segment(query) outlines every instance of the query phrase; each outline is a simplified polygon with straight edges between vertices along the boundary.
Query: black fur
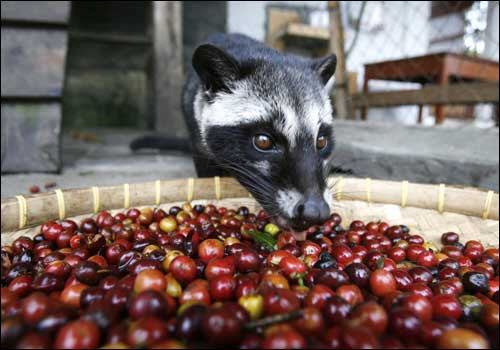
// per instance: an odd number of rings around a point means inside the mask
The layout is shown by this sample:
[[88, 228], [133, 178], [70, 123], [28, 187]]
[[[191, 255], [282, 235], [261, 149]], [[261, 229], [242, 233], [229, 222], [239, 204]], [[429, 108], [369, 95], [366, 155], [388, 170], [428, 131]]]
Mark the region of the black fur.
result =
[[[254, 40], [239, 34], [218, 34], [207, 39], [205, 43], [197, 48], [193, 56], [193, 66], [188, 69], [187, 79], [182, 94], [182, 105], [184, 117], [190, 136], [191, 148], [198, 176], [203, 177], [231, 175], [239, 180], [271, 215], [284, 217], [293, 228], [302, 228], [316, 221], [314, 217], [308, 222], [304, 222], [304, 218], [284, 214], [276, 202], [276, 194], [278, 190], [295, 189], [305, 198], [301, 203], [313, 200], [321, 205], [321, 214], [317, 211], [317, 219], [325, 219], [323, 194], [326, 174], [322, 163], [330, 156], [333, 149], [333, 131], [329, 123], [320, 125], [320, 135], [328, 139], [327, 147], [321, 151], [316, 148], [315, 136], [306, 126], [310, 105], [322, 106], [327, 102], [323, 89], [335, 71], [336, 61], [335, 54], [315, 61], [288, 54], [282, 54]], [[252, 95], [272, 106], [269, 115], [262, 116], [262, 122], [242, 122], [236, 125], [213, 125], [208, 127], [203, 138], [195, 114], [195, 98], [199, 93], [205, 106], [216, 103], [222, 94], [231, 94], [239, 81], [246, 81]], [[283, 106], [291, 109], [298, 119], [293, 147], [283, 131], [287, 121]], [[266, 134], [273, 140], [274, 148], [264, 152], [255, 148], [252, 140], [256, 134]], [[258, 166], [261, 161], [266, 161], [270, 168], [264, 172]], [[302, 203], [299, 211], [308, 212]], [[148, 143], [143, 140], [141, 146]]]
[[[294, 108], [298, 110], [302, 108], [303, 98], [300, 86], [309, 85], [309, 89], [320, 88], [327, 82], [326, 76], [332, 76], [337, 62], [334, 54], [325, 58], [313, 61], [298, 56], [287, 54], [281, 54], [259, 42], [241, 34], [217, 34], [208, 38], [205, 44], [198, 48], [193, 56], [193, 67], [189, 68], [182, 96], [182, 104], [185, 121], [189, 131], [195, 158], [195, 163], [203, 158], [212, 157], [206, 151], [201, 143], [199, 127], [194, 117], [193, 102], [196, 94], [202, 86], [209, 87], [211, 83], [216, 88], [226, 90], [230, 80], [243, 79], [259, 71], [256, 84], [257, 88], [261, 85], [260, 91], [262, 98], [266, 98], [269, 89], [275, 89], [268, 85], [277, 83], [268, 81], [277, 72], [281, 80], [280, 85], [287, 90], [286, 94], [291, 101]], [[205, 171], [198, 176], [214, 176], [215, 172], [214, 168], [210, 171]], [[294, 74], [284, 74], [279, 71], [288, 68], [294, 70]], [[221, 74], [213, 72], [213, 67], [219, 67]], [[207, 72], [203, 72], [202, 66], [211, 68]], [[206, 97], [208, 102], [212, 97], [209, 93]], [[319, 79], [323, 85], [315, 83]], [[200, 81], [200, 75], [205, 82]]]
[[211, 95], [212, 95], [220, 91], [230, 93], [228, 82], [240, 79], [241, 73], [238, 63], [234, 58], [215, 46], [205, 44], [198, 47], [195, 52], [192, 60], [193, 66], [202, 84], [205, 91], [209, 91]]

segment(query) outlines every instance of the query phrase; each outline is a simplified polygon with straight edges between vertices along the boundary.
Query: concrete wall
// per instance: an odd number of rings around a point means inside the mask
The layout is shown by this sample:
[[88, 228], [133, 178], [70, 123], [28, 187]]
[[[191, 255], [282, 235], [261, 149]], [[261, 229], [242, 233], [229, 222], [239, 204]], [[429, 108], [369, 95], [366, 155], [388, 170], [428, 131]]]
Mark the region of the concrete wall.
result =
[[[499, 61], [499, 1], [488, 1], [487, 26], [485, 32], [485, 49], [481, 56], [481, 57], [494, 60]], [[475, 114], [475, 122], [477, 126], [486, 127], [491, 127], [495, 125], [495, 118], [496, 110], [494, 104], [481, 104], [475, 106], [474, 112]]]
[[486, 35], [486, 43], [485, 50], [482, 57], [493, 59], [497, 61], [499, 60], [499, 1], [488, 1], [488, 9]]
[[455, 36], [462, 35], [462, 37], [465, 30], [465, 19], [463, 13], [455, 13], [447, 15], [429, 19], [430, 33], [428, 52], [441, 52], [446, 51], [451, 52], [462, 53], [465, 49], [463, 37], [445, 40], [445, 38], [451, 38]]

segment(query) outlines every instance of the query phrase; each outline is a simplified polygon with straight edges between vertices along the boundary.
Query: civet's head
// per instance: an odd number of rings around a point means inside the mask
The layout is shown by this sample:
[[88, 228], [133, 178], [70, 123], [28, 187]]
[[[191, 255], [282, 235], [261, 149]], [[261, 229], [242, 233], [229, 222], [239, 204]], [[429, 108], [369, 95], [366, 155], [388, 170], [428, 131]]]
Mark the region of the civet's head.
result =
[[330, 213], [331, 196], [326, 186], [325, 178], [329, 170], [329, 159], [333, 150], [332, 110], [329, 94], [336, 65], [336, 55], [316, 60], [308, 60], [295, 57], [278, 55], [270, 60], [261, 55], [255, 59], [239, 62], [228, 53], [212, 45], [201, 45], [194, 53], [193, 66], [201, 81], [202, 89], [195, 98], [195, 116], [199, 125], [202, 140], [219, 164], [229, 170], [252, 194], [269, 214], [273, 216], [281, 226], [299, 231], [327, 219]]

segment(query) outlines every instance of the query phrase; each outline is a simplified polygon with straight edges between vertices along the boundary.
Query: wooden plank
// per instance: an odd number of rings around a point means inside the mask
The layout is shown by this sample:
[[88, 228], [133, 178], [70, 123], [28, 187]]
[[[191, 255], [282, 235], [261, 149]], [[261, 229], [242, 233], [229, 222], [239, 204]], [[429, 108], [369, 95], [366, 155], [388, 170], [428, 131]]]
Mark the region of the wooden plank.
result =
[[325, 41], [325, 45], [327, 45], [330, 38], [330, 34], [328, 28], [313, 27], [309, 25], [300, 23], [289, 23], [286, 28], [285, 35], [298, 37], [305, 38], [315, 39]]
[[64, 24], [68, 23], [70, 10], [70, 1], [1, 1], [1, 20], [43, 23]]
[[429, 82], [437, 80], [439, 73], [445, 64], [446, 68], [450, 75], [454, 75], [458, 77], [480, 79], [490, 81], [498, 81], [499, 64], [495, 61], [450, 53], [437, 53], [422, 56], [365, 64], [365, 78], [370, 79], [391, 80], [400, 81]]
[[[319, 57], [328, 54], [329, 44], [329, 34], [328, 29], [308, 26], [310, 25], [299, 23], [289, 23], [282, 29], [268, 36], [267, 42], [270, 45], [281, 51], [287, 51], [307, 57]], [[303, 52], [296, 50], [301, 48]]]
[[460, 79], [474, 79], [484, 81], [499, 81], [499, 66], [498, 62], [490, 61], [482, 62], [475, 60], [470, 60], [460, 56], [454, 55], [447, 55], [446, 57], [445, 66], [450, 76], [456, 76]]
[[1, 27], [1, 97], [30, 96], [42, 96], [53, 97], [62, 95], [66, 50], [67, 52], [67, 33], [63, 30], [55, 30], [19, 28], [9, 28]]
[[356, 108], [363, 107], [388, 106], [408, 105], [429, 104], [460, 104], [483, 103], [499, 103], [499, 83], [461, 83], [459, 84], [452, 84], [441, 86], [436, 85], [426, 86], [421, 89], [415, 90], [404, 90], [363, 93], [352, 95], [352, 103]]
[[396, 81], [416, 81], [427, 82], [436, 80], [445, 59], [445, 54], [434, 54], [436, 55], [431, 55], [398, 60], [381, 62], [369, 64], [365, 64], [365, 79], [395, 80]]
[[187, 132], [181, 110], [181, 93], [183, 80], [182, 51], [182, 4], [177, 1], [157, 1], [153, 3], [153, 48], [155, 103], [155, 129], [169, 136], [175, 136], [182, 137], [187, 136]]
[[142, 45], [131, 45], [123, 43], [113, 42], [101, 42], [72, 38], [69, 42], [68, 57], [68, 62], [71, 62], [70, 70], [67, 74], [72, 75], [74, 71], [81, 70], [93, 71], [101, 70], [130, 71], [128, 70], [142, 71], [146, 68], [146, 63], [150, 60], [152, 52], [152, 47], [146, 47]]
[[46, 103], [31, 102], [13, 103], [2, 101], [1, 108], [1, 147], [2, 151], [1, 160], [1, 172], [25, 172], [29, 171], [52, 172], [60, 171], [60, 160], [59, 145], [61, 122], [61, 105], [57, 102]]
[[95, 32], [71, 31], [69, 33], [71, 39], [87, 40], [95, 42], [116, 43], [130, 44], [137, 45], [148, 45], [152, 44], [152, 39], [145, 35], [132, 35], [110, 34], [106, 34]]
[[282, 40], [283, 34], [286, 30], [287, 25], [296, 22], [300, 22], [300, 15], [297, 10], [293, 9], [287, 8], [272, 7], [272, 5], [267, 8], [267, 18], [266, 43], [270, 46], [277, 48], [279, 50], [283, 50], [284, 48]]

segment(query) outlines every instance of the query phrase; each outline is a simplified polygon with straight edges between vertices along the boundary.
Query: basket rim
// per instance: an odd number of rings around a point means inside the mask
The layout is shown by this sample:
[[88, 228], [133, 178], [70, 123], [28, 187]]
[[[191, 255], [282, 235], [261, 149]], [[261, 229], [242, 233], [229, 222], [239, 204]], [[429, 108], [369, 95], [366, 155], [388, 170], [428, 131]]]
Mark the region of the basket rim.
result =
[[[131, 207], [173, 202], [188, 201], [200, 199], [209, 200], [246, 197], [251, 196], [233, 177], [215, 178], [186, 178], [162, 180], [113, 186], [97, 186], [54, 190], [41, 193], [2, 198], [1, 205], [2, 232], [10, 232], [38, 225], [48, 217], [54, 220], [94, 213], [102, 210], [121, 209]], [[390, 204], [436, 210], [440, 212], [456, 212], [472, 216], [478, 216], [498, 221], [498, 193], [489, 190], [467, 186], [436, 184], [424, 184], [405, 181], [377, 180], [379, 179], [332, 176], [327, 179], [328, 188], [335, 190], [332, 198], [337, 200], [348, 199], [385, 204]], [[74, 206], [84, 202], [88, 209], [78, 208], [77, 212], [71, 211]], [[177, 191], [173, 197], [166, 196], [165, 189]], [[140, 205], [135, 199], [140, 198]], [[5, 220], [9, 223], [4, 225]], [[41, 211], [37, 212], [35, 207]]]
[[[231, 177], [222, 177], [214, 176], [216, 177], [204, 178], [195, 178], [191, 177], [149, 181], [145, 182], [122, 183], [117, 185], [98, 186], [76, 187], [63, 189], [61, 190], [65, 193], [73, 191], [88, 190], [97, 187], [100, 189], [109, 188], [121, 187], [124, 185], [132, 185], [145, 184], [153, 182], [161, 181], [163, 184], [180, 180], [186, 180], [215, 179], [219, 178], [221, 182], [228, 179], [235, 179]], [[439, 184], [416, 182], [412, 182], [405, 180], [400, 181], [377, 179], [366, 177], [362, 178], [358, 177], [328, 176], [327, 181], [331, 181], [331, 179], [341, 179], [348, 180], [346, 179], [369, 180], [387, 183], [400, 184], [404, 182], [423, 185], [433, 186], [437, 187], [444, 184]], [[16, 200], [17, 197], [21, 196], [27, 199], [40, 197], [54, 194], [58, 190], [57, 188], [53, 190], [31, 194], [21, 194], [13, 196], [1, 198], [1, 204], [10, 200]], [[470, 190], [485, 193], [491, 192], [495, 194], [499, 194], [496, 192], [486, 188], [455, 184], [445, 184], [446, 188], [452, 188], [460, 190]], [[211, 197], [206, 199], [212, 199]]]

